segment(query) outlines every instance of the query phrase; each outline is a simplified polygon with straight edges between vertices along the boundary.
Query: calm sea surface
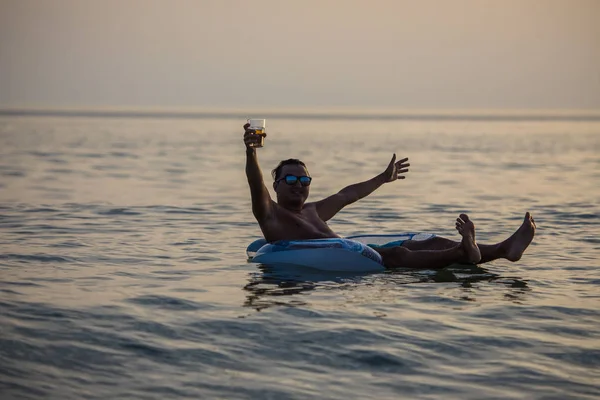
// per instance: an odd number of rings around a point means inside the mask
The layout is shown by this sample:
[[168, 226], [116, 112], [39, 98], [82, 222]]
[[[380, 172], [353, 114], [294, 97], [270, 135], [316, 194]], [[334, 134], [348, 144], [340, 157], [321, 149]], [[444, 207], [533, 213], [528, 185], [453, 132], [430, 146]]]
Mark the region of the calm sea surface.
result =
[[600, 122], [446, 121], [269, 119], [266, 146], [258, 154], [269, 187], [271, 170], [280, 159], [296, 157], [305, 161], [314, 179], [309, 200], [316, 200], [384, 171], [393, 153], [410, 157], [411, 169], [406, 180], [385, 185], [369, 197], [343, 210], [330, 224], [340, 235], [427, 231], [456, 239], [454, 220], [459, 213], [468, 212], [476, 224], [480, 243], [494, 243], [508, 237], [520, 224], [526, 211], [532, 212], [538, 225], [537, 235], [521, 262], [500, 260], [477, 267], [455, 266], [441, 270], [397, 271], [363, 276], [286, 270], [247, 263], [245, 247], [261, 233], [251, 214], [240, 119], [169, 119], [2, 117], [0, 121], [0, 391], [1, 399], [191, 398], [258, 399], [440, 398], [593, 399], [600, 397]]

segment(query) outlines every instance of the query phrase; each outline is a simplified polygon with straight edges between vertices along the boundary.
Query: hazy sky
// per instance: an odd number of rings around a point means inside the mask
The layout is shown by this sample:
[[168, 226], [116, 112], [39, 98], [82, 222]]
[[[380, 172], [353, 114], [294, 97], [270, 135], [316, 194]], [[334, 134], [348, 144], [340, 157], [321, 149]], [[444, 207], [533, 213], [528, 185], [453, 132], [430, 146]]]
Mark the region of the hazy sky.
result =
[[0, 106], [77, 107], [116, 106], [147, 107], [321, 107], [325, 106], [414, 109], [565, 108], [600, 109], [600, 0], [316, 0], [0, 0]]

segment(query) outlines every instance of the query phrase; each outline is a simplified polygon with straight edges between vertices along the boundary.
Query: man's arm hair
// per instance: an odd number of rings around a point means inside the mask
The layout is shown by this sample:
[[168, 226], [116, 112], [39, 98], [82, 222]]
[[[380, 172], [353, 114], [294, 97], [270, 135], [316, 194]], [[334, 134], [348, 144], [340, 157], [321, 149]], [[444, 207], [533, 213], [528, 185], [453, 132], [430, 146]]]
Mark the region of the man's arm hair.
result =
[[272, 207], [272, 201], [269, 192], [264, 183], [262, 173], [258, 164], [256, 152], [255, 148], [246, 148], [246, 173], [251, 194], [252, 206], [252, 210], [255, 217], [259, 223], [269, 217]]
[[337, 193], [322, 200], [315, 203], [316, 209], [319, 216], [323, 221], [327, 221], [337, 214], [342, 208], [359, 200], [369, 195], [387, 181], [386, 180], [384, 175], [380, 174], [370, 180], [348, 186]]

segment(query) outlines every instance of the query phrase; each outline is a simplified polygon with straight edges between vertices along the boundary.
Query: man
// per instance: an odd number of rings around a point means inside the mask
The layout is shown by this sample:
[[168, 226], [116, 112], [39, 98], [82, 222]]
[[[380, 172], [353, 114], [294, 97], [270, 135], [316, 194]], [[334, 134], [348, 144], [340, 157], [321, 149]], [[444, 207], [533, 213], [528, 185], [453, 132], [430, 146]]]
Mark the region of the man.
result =
[[[404, 174], [408, 172], [408, 157], [397, 161], [395, 154], [384, 172], [369, 180], [346, 187], [336, 194], [316, 202], [306, 203], [312, 179], [302, 161], [295, 159], [283, 160], [272, 173], [274, 179], [273, 188], [277, 195], [277, 203], [272, 200], [263, 180], [256, 153], [256, 148], [252, 147], [259, 137], [245, 124], [244, 142], [246, 146], [246, 173], [251, 192], [252, 210], [267, 241], [316, 239], [340, 237], [330, 229], [326, 222], [346, 206], [370, 194], [384, 184], [405, 178]], [[502, 242], [492, 245], [477, 244], [475, 240], [475, 226], [466, 214], [461, 214], [456, 221], [456, 229], [462, 237], [461, 243], [440, 237], [419, 241], [407, 240], [397, 247], [379, 248], [374, 249], [381, 257], [384, 266], [390, 268], [442, 268], [454, 263], [482, 263], [502, 258], [512, 261], [518, 261], [534, 237], [536, 226], [530, 214], [526, 213], [523, 223], [512, 236]]]

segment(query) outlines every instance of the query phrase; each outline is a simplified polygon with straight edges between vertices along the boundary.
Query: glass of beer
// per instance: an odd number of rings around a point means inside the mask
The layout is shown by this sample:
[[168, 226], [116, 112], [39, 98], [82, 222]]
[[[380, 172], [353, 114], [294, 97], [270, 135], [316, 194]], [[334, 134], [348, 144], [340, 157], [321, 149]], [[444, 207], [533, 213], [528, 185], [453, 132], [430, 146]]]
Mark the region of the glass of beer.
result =
[[264, 139], [266, 135], [266, 119], [248, 119], [248, 123], [250, 124], [249, 129], [255, 130], [256, 140], [251, 145], [251, 147], [263, 147], [264, 143]]

